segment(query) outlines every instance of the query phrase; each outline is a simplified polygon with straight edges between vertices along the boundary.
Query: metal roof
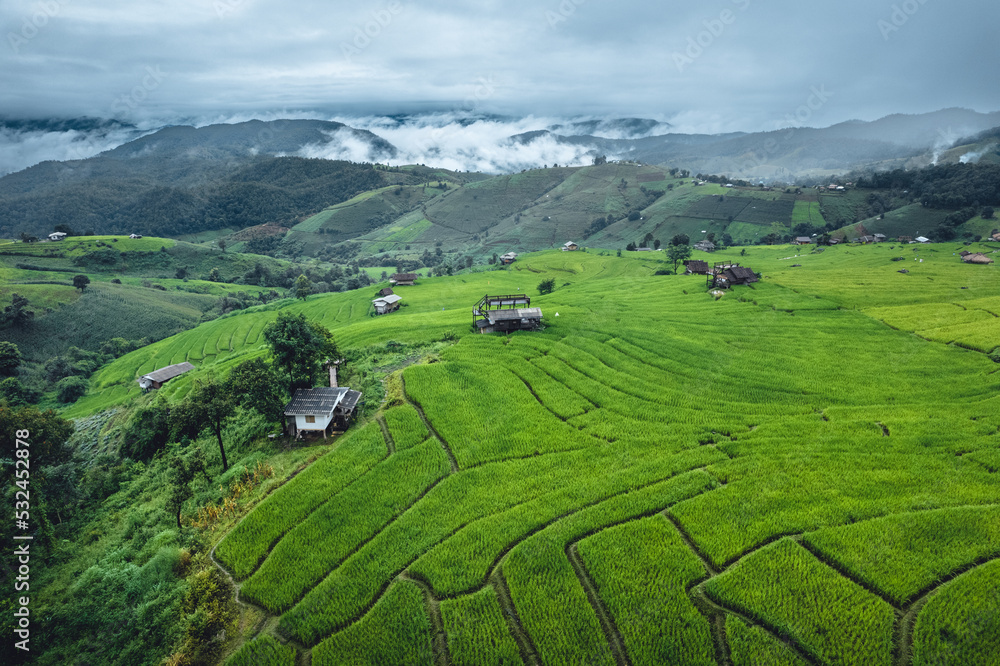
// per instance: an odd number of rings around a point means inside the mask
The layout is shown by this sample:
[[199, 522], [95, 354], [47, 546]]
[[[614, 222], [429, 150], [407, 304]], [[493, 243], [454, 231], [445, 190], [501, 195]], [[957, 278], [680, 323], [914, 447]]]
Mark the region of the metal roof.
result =
[[330, 414], [344, 398], [350, 389], [346, 387], [320, 387], [309, 389], [298, 389], [292, 399], [286, 406], [284, 412], [285, 416], [306, 415], [315, 415]]
[[189, 361], [177, 364], [171, 365], [154, 371], [143, 376], [141, 379], [148, 379], [155, 382], [164, 382], [175, 377], [194, 369], [194, 367]]
[[361, 392], [353, 390], [348, 390], [345, 396], [338, 407], [345, 411], [351, 411], [356, 407], [362, 396]]
[[493, 323], [497, 321], [506, 321], [518, 319], [538, 319], [542, 318], [542, 313], [540, 308], [525, 308], [521, 309], [514, 309], [490, 311], [483, 314]]
[[387, 296], [381, 297], [372, 301], [374, 305], [379, 305], [380, 303], [384, 305], [390, 305], [398, 302], [402, 300], [401, 296], [394, 294], [392, 294]]

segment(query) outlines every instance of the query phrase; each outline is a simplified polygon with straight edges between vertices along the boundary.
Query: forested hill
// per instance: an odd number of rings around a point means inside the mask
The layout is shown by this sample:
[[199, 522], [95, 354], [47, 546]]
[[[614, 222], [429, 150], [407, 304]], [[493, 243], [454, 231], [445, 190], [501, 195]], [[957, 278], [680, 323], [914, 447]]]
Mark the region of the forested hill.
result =
[[64, 224], [80, 232], [176, 235], [223, 227], [238, 229], [266, 222], [281, 224], [339, 202], [362, 191], [404, 180], [378, 173], [368, 164], [284, 157], [305, 147], [347, 140], [369, 147], [365, 160], [374, 161], [393, 156], [395, 148], [373, 134], [331, 122], [300, 120], [246, 123], [203, 127], [169, 127], [89, 159], [60, 162], [49, 161], [0, 179], [0, 237], [49, 234], [55, 225]]

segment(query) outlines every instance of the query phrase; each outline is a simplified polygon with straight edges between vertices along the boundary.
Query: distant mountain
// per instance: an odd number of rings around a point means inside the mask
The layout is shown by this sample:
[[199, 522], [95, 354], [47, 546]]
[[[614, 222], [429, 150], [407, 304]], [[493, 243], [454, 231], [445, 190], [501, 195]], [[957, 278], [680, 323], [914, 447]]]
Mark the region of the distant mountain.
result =
[[827, 176], [871, 166], [886, 168], [902, 166], [909, 160], [929, 152], [949, 148], [958, 138], [1000, 126], [1000, 112], [984, 114], [965, 109], [947, 109], [919, 115], [892, 115], [873, 122], [849, 121], [824, 129], [791, 127], [768, 132], [709, 135], [667, 133], [654, 135], [610, 138], [599, 135], [615, 126], [639, 134], [656, 126], [655, 121], [627, 120], [601, 122], [593, 121], [552, 126], [545, 130], [519, 134], [510, 138], [519, 145], [529, 146], [538, 141], [555, 141], [563, 144], [589, 147], [593, 155], [604, 154], [611, 158], [635, 160], [651, 164], [671, 165], [697, 172], [724, 174], [734, 177], [768, 180], [778, 179], [791, 180], [801, 176]]

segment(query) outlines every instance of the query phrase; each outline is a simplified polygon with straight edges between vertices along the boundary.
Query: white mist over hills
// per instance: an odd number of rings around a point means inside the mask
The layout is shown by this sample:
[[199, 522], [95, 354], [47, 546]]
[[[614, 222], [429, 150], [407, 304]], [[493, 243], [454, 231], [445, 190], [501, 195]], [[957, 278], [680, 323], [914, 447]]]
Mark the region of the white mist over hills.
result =
[[[0, 176], [49, 160], [64, 161], [86, 159], [166, 128], [245, 128], [238, 133], [223, 133], [235, 142], [227, 148], [233, 156], [265, 154], [394, 164], [421, 164], [458, 171], [506, 173], [552, 165], [575, 166], [590, 164], [596, 155], [676, 166], [702, 172], [763, 179], [819, 172], [841, 172], [870, 163], [898, 164], [925, 151], [939, 155], [961, 139], [1000, 125], [1000, 113], [985, 114], [959, 108], [918, 115], [893, 115], [873, 122], [851, 121], [823, 129], [786, 127], [769, 132], [719, 134], [691, 125], [689, 116], [661, 119], [610, 117], [506, 116], [461, 110], [389, 115], [340, 114], [297, 112], [191, 118], [141, 126], [100, 119], [0, 121]], [[313, 135], [288, 133], [296, 121], [317, 121]], [[248, 130], [250, 119], [263, 120], [260, 130]], [[718, 129], [716, 119], [708, 119], [711, 129]], [[285, 134], [276, 142], [270, 141], [276, 132]], [[969, 153], [965, 161], [974, 161], [980, 156]]]

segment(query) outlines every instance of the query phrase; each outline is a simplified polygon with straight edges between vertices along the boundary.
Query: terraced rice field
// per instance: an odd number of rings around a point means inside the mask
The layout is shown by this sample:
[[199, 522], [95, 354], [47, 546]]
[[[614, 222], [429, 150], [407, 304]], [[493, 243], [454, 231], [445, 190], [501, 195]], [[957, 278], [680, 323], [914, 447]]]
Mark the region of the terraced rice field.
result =
[[[401, 370], [405, 400], [348, 432], [336, 448], [258, 505], [217, 547], [216, 556], [241, 583], [241, 598], [277, 616], [275, 635], [311, 656], [313, 664], [738, 664], [995, 664], [999, 628], [1000, 486], [1000, 371], [988, 355], [1000, 342], [977, 339], [979, 323], [995, 320], [998, 269], [961, 265], [950, 247], [838, 248], [811, 254], [788, 246], [721, 253], [763, 273], [762, 283], [712, 299], [700, 277], [653, 276], [658, 258], [550, 252], [523, 257], [510, 270], [423, 281], [403, 294], [410, 307], [375, 321], [357, 313], [369, 294], [337, 294], [287, 306], [331, 325], [342, 348], [378, 346], [389, 340], [434, 340], [455, 331], [459, 340], [433, 361]], [[273, 311], [223, 319], [149, 348], [111, 365], [117, 375], [200, 354], [207, 369], [259, 352], [259, 329]], [[554, 293], [531, 299], [545, 314], [545, 330], [506, 337], [471, 334], [469, 308], [485, 293], [528, 291], [550, 275], [558, 281]], [[924, 335], [944, 323], [967, 327], [946, 336]], [[909, 274], [898, 274], [898, 255], [906, 255]]]

